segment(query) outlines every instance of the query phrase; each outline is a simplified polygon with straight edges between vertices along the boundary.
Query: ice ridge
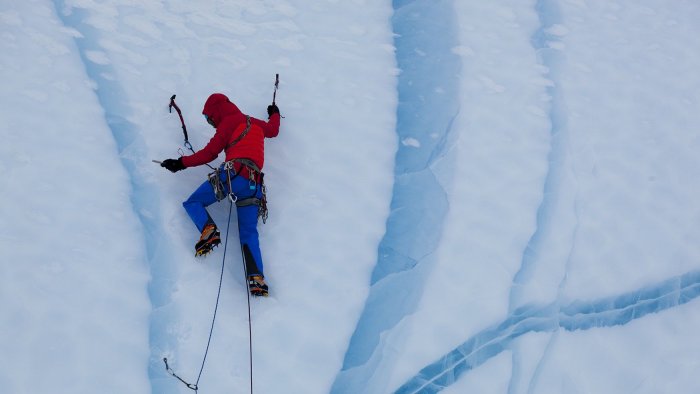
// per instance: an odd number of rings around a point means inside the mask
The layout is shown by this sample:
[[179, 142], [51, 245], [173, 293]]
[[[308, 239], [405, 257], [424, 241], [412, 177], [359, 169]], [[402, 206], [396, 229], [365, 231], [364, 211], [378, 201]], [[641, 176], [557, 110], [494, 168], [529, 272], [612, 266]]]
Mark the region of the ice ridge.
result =
[[607, 327], [623, 325], [652, 313], [657, 313], [687, 303], [700, 296], [700, 271], [692, 271], [635, 291], [591, 301], [575, 301], [563, 306], [556, 302], [548, 305], [529, 305], [521, 307], [512, 312], [502, 323], [477, 333], [465, 342], [426, 367], [402, 385], [395, 393], [399, 394], [420, 393], [436, 393], [452, 384], [463, 374], [479, 366], [506, 349], [512, 341], [525, 334], [532, 332], [553, 332], [560, 329], [569, 331], [584, 330], [596, 327]]
[[566, 148], [568, 135], [567, 124], [567, 115], [564, 102], [564, 97], [559, 83], [557, 83], [560, 58], [559, 51], [550, 47], [550, 43], [559, 40], [559, 37], [546, 33], [549, 28], [560, 21], [558, 8], [554, 2], [547, 0], [538, 0], [536, 7], [540, 20], [540, 28], [536, 30], [531, 39], [532, 45], [537, 52], [541, 64], [548, 70], [547, 75], [554, 82], [545, 90], [550, 98], [549, 118], [550, 122], [550, 150], [548, 156], [548, 167], [542, 194], [542, 200], [538, 208], [536, 218], [536, 229], [527, 243], [521, 259], [521, 267], [514, 277], [510, 295], [510, 310], [516, 308], [521, 296], [522, 285], [528, 282], [538, 258], [538, 252], [542, 249], [550, 230], [551, 218], [557, 215], [557, 209], [559, 209], [560, 191], [567, 171]]
[[[551, 242], [550, 234], [557, 230], [552, 228], [552, 218], [570, 216], [574, 218], [573, 228], [567, 229], [569, 236], [568, 240], [557, 240], [560, 246], [569, 247], [569, 255], [563, 263], [561, 288], [569, 266], [569, 259], [572, 252], [578, 224], [578, 216], [576, 211], [575, 182], [570, 178], [574, 171], [567, 157], [567, 147], [569, 135], [567, 124], [568, 116], [565, 103], [564, 93], [559, 82], [559, 73], [562, 54], [553, 44], [559, 41], [560, 37], [549, 32], [552, 27], [563, 22], [558, 4], [552, 0], [538, 0], [534, 7], [540, 23], [530, 39], [531, 44], [538, 56], [538, 61], [546, 70], [546, 77], [553, 82], [546, 87], [546, 93], [549, 99], [550, 150], [548, 154], [548, 166], [542, 193], [542, 198], [536, 214], [536, 227], [523, 252], [519, 269], [514, 276], [509, 296], [509, 308], [511, 312], [527, 301], [524, 297], [528, 285], [532, 280], [541, 252], [547, 248], [547, 242]], [[513, 367], [508, 392], [513, 393], [521, 372], [520, 352], [518, 346], [512, 346]], [[564, 241], [569, 243], [561, 245]]]
[[396, 58], [401, 73], [398, 78], [397, 135], [402, 142], [408, 139], [416, 143], [400, 144], [395, 160], [395, 177], [390, 215], [387, 221], [386, 232], [378, 247], [378, 260], [372, 275], [369, 295], [346, 352], [343, 365], [332, 386], [331, 393], [349, 393], [366, 392], [373, 384], [382, 385], [372, 377], [381, 378], [378, 368], [391, 364], [390, 356], [384, 352], [381, 336], [393, 328], [405, 317], [414, 312], [433, 262], [432, 254], [437, 247], [448, 207], [447, 195], [440, 182], [445, 177], [432, 167], [446, 156], [452, 136], [452, 123], [459, 110], [457, 75], [461, 69], [461, 59], [452, 52], [456, 35], [456, 23], [452, 0], [428, 1], [423, 0], [405, 1], [398, 0], [393, 2], [394, 12], [392, 24], [395, 35]]
[[99, 45], [99, 31], [86, 22], [87, 11], [74, 7], [68, 7], [62, 0], [55, 0], [54, 5], [58, 15], [64, 25], [80, 32], [82, 36], [74, 39], [87, 75], [96, 85], [95, 90], [99, 104], [103, 109], [106, 122], [111, 131], [117, 146], [120, 160], [127, 172], [131, 181], [131, 204], [143, 227], [148, 263], [150, 267], [151, 277], [148, 288], [148, 293], [153, 309], [150, 319], [149, 337], [151, 352], [149, 363], [149, 375], [153, 392], [176, 392], [175, 382], [164, 374], [161, 357], [165, 349], [170, 349], [172, 339], [165, 329], [176, 318], [165, 308], [170, 300], [173, 283], [171, 265], [167, 263], [172, 261], [170, 242], [163, 228], [159, 210], [156, 186], [144, 176], [142, 169], [146, 164], [145, 144], [140, 134], [139, 126], [129, 120], [130, 112], [126, 95], [116, 77], [115, 70], [105, 58], [95, 63], [95, 54], [104, 54], [103, 50]]

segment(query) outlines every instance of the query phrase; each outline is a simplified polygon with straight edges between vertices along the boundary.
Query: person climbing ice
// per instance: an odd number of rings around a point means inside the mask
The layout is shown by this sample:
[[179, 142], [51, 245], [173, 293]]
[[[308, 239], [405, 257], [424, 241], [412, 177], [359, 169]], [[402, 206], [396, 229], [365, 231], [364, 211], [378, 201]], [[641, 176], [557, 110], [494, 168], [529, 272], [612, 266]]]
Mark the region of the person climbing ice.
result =
[[279, 108], [274, 104], [267, 106], [268, 122], [243, 114], [239, 109], [228, 97], [220, 93], [213, 93], [206, 101], [202, 112], [207, 122], [216, 130], [214, 135], [204, 148], [190, 155], [162, 161], [161, 166], [174, 173], [183, 169], [207, 164], [216, 159], [219, 153], [225, 152], [225, 162], [183, 202], [183, 206], [201, 234], [195, 246], [195, 256], [205, 256], [221, 242], [219, 230], [205, 207], [229, 197], [236, 202], [240, 242], [244, 258], [250, 294], [254, 296], [268, 296], [268, 289], [263, 272], [263, 263], [259, 243], [257, 227], [259, 215], [266, 219], [266, 205], [262, 170], [264, 163], [264, 139], [276, 137], [279, 133], [280, 119]]

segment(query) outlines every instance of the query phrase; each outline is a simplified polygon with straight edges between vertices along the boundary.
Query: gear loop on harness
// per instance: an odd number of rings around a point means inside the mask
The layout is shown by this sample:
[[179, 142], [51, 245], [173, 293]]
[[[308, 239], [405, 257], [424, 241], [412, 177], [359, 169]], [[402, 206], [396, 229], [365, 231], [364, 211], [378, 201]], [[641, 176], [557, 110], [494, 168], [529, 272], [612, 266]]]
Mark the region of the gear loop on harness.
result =
[[[264, 174], [259, 167], [253, 160], [246, 158], [234, 158], [224, 162], [218, 169], [208, 175], [209, 181], [212, 187], [217, 200], [220, 201], [228, 197], [232, 203], [235, 203], [237, 207], [244, 207], [254, 205], [258, 207], [258, 218], [262, 218], [264, 224], [268, 217], [266, 193], [266, 188], [264, 184]], [[241, 173], [243, 168], [247, 168], [249, 181], [249, 189], [254, 192], [251, 197], [243, 198], [239, 199], [232, 190], [232, 180]], [[250, 116], [246, 116], [246, 127], [236, 139], [227, 145], [225, 151], [235, 145], [243, 139], [251, 129], [251, 121]], [[228, 190], [224, 192], [224, 186], [222, 181], [223, 171], [226, 171], [226, 180], [228, 183]], [[236, 168], [236, 164], [240, 164], [237, 172]], [[256, 197], [260, 191], [261, 198]]]
[[[233, 203], [237, 203], [238, 199], [238, 198], [235, 194], [232, 189], [232, 183], [231, 170], [235, 168], [233, 168], [233, 163], [230, 161], [228, 161], [223, 163], [222, 168], [226, 171], [229, 191], [228, 192], [228, 196], [231, 202]], [[234, 178], [236, 175], [234, 171], [234, 173]]]
[[[266, 193], [266, 187], [264, 183], [264, 174], [253, 160], [245, 158], [234, 158], [223, 163], [220, 167], [220, 171], [226, 171], [226, 179], [229, 185], [227, 193], [223, 192], [223, 185], [218, 177], [218, 171], [211, 174], [209, 174], [212, 185], [218, 201], [220, 201], [228, 196], [232, 202], [235, 202], [237, 207], [244, 207], [254, 205], [258, 207], [258, 217], [262, 219], [265, 224], [268, 216]], [[252, 196], [244, 198], [239, 198], [233, 193], [232, 186], [232, 180], [241, 173], [243, 168], [248, 170], [250, 190], [254, 191]], [[236, 172], [236, 163], [241, 167]], [[217, 181], [211, 181], [212, 177], [217, 177]], [[261, 198], [257, 197], [258, 193], [261, 193]], [[218, 189], [216, 185], [221, 185]]]

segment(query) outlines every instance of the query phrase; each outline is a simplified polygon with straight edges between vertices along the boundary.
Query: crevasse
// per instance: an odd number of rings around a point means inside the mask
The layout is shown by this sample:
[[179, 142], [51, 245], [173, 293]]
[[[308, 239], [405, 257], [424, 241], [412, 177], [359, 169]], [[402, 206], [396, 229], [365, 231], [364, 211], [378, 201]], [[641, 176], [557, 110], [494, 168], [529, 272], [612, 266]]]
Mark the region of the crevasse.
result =
[[455, 382], [463, 374], [478, 367], [505, 350], [515, 340], [525, 334], [533, 332], [552, 332], [559, 329], [570, 331], [585, 330], [597, 327], [609, 327], [623, 325], [652, 313], [656, 313], [685, 304], [700, 296], [700, 271], [692, 271], [629, 293], [594, 300], [576, 301], [563, 306], [556, 302], [546, 305], [527, 305], [514, 310], [500, 323], [475, 334], [457, 347], [423, 368], [418, 373], [403, 384], [396, 392], [401, 394], [418, 393], [436, 393]]
[[150, 317], [149, 336], [151, 355], [149, 362], [149, 374], [152, 392], [174, 392], [178, 383], [164, 374], [161, 356], [164, 350], [172, 348], [173, 337], [167, 332], [166, 327], [178, 318], [168, 306], [174, 282], [171, 262], [173, 258], [169, 244], [169, 238], [162, 235], [168, 233], [162, 228], [157, 187], [138, 170], [144, 166], [146, 147], [138, 127], [127, 118], [131, 112], [125, 92], [116, 78], [112, 78], [115, 74], [113, 67], [109, 64], [98, 64], [89, 60], [88, 55], [91, 51], [101, 53], [98, 30], [85, 22], [87, 12], [78, 8], [68, 8], [62, 0], [55, 0], [54, 4], [58, 15], [65, 26], [72, 28], [82, 34], [75, 41], [87, 75], [96, 83], [95, 89], [98, 101], [104, 110], [105, 119], [116, 143], [120, 159], [131, 180], [131, 202], [134, 212], [142, 224], [145, 236], [146, 258], [150, 268], [151, 278], [147, 289], [153, 310]]
[[445, 180], [443, 174], [437, 174], [433, 166], [446, 156], [452, 136], [452, 124], [459, 111], [457, 79], [461, 68], [461, 59], [453, 53], [457, 28], [452, 1], [397, 0], [393, 2], [394, 12], [392, 24], [395, 35], [396, 59], [401, 72], [398, 78], [397, 134], [400, 142], [395, 161], [395, 177], [390, 215], [387, 221], [386, 232], [379, 246], [377, 264], [372, 274], [370, 293], [345, 355], [342, 369], [337, 376], [332, 388], [331, 393], [382, 392], [381, 366], [392, 365], [391, 356], [385, 352], [381, 337], [383, 333], [391, 330], [405, 317], [414, 312], [421, 295], [425, 279], [433, 264], [432, 254], [437, 247], [448, 208], [447, 195], [440, 182]]

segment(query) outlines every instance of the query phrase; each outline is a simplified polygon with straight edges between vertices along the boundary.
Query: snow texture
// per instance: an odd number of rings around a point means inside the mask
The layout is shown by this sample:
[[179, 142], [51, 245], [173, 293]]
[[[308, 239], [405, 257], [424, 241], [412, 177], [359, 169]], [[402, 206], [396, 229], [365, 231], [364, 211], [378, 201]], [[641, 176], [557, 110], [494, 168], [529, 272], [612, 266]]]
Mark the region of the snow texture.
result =
[[[698, 202], [700, 131], [700, 5], [693, 1], [513, 0], [494, 2], [439, 0], [350, 1], [246, 0], [236, 2], [31, 0], [0, 3], [1, 172], [0, 289], [0, 385], [2, 393], [192, 393], [164, 370], [163, 357], [183, 379], [199, 385], [199, 392], [314, 393], [685, 393], [700, 393], [697, 330], [700, 325], [700, 206]], [[267, 140], [265, 169], [271, 219], [259, 228], [271, 297], [252, 300], [252, 361], [250, 357], [246, 290], [235, 225], [230, 228], [226, 257], [221, 247], [203, 260], [192, 256], [198, 233], [180, 204], [207, 176], [206, 166], [171, 174], [151, 161], [176, 157], [184, 147], [179, 117], [168, 111], [169, 97], [176, 93], [194, 148], [202, 148], [214, 133], [199, 113], [209, 93], [223, 92], [247, 114], [264, 119], [276, 72], [281, 75], [277, 101], [284, 117], [279, 137]], [[223, 262], [223, 285], [210, 348], [202, 375], [197, 379], [207, 341]], [[220, 227], [225, 228], [230, 205], [222, 201], [209, 210]]]

